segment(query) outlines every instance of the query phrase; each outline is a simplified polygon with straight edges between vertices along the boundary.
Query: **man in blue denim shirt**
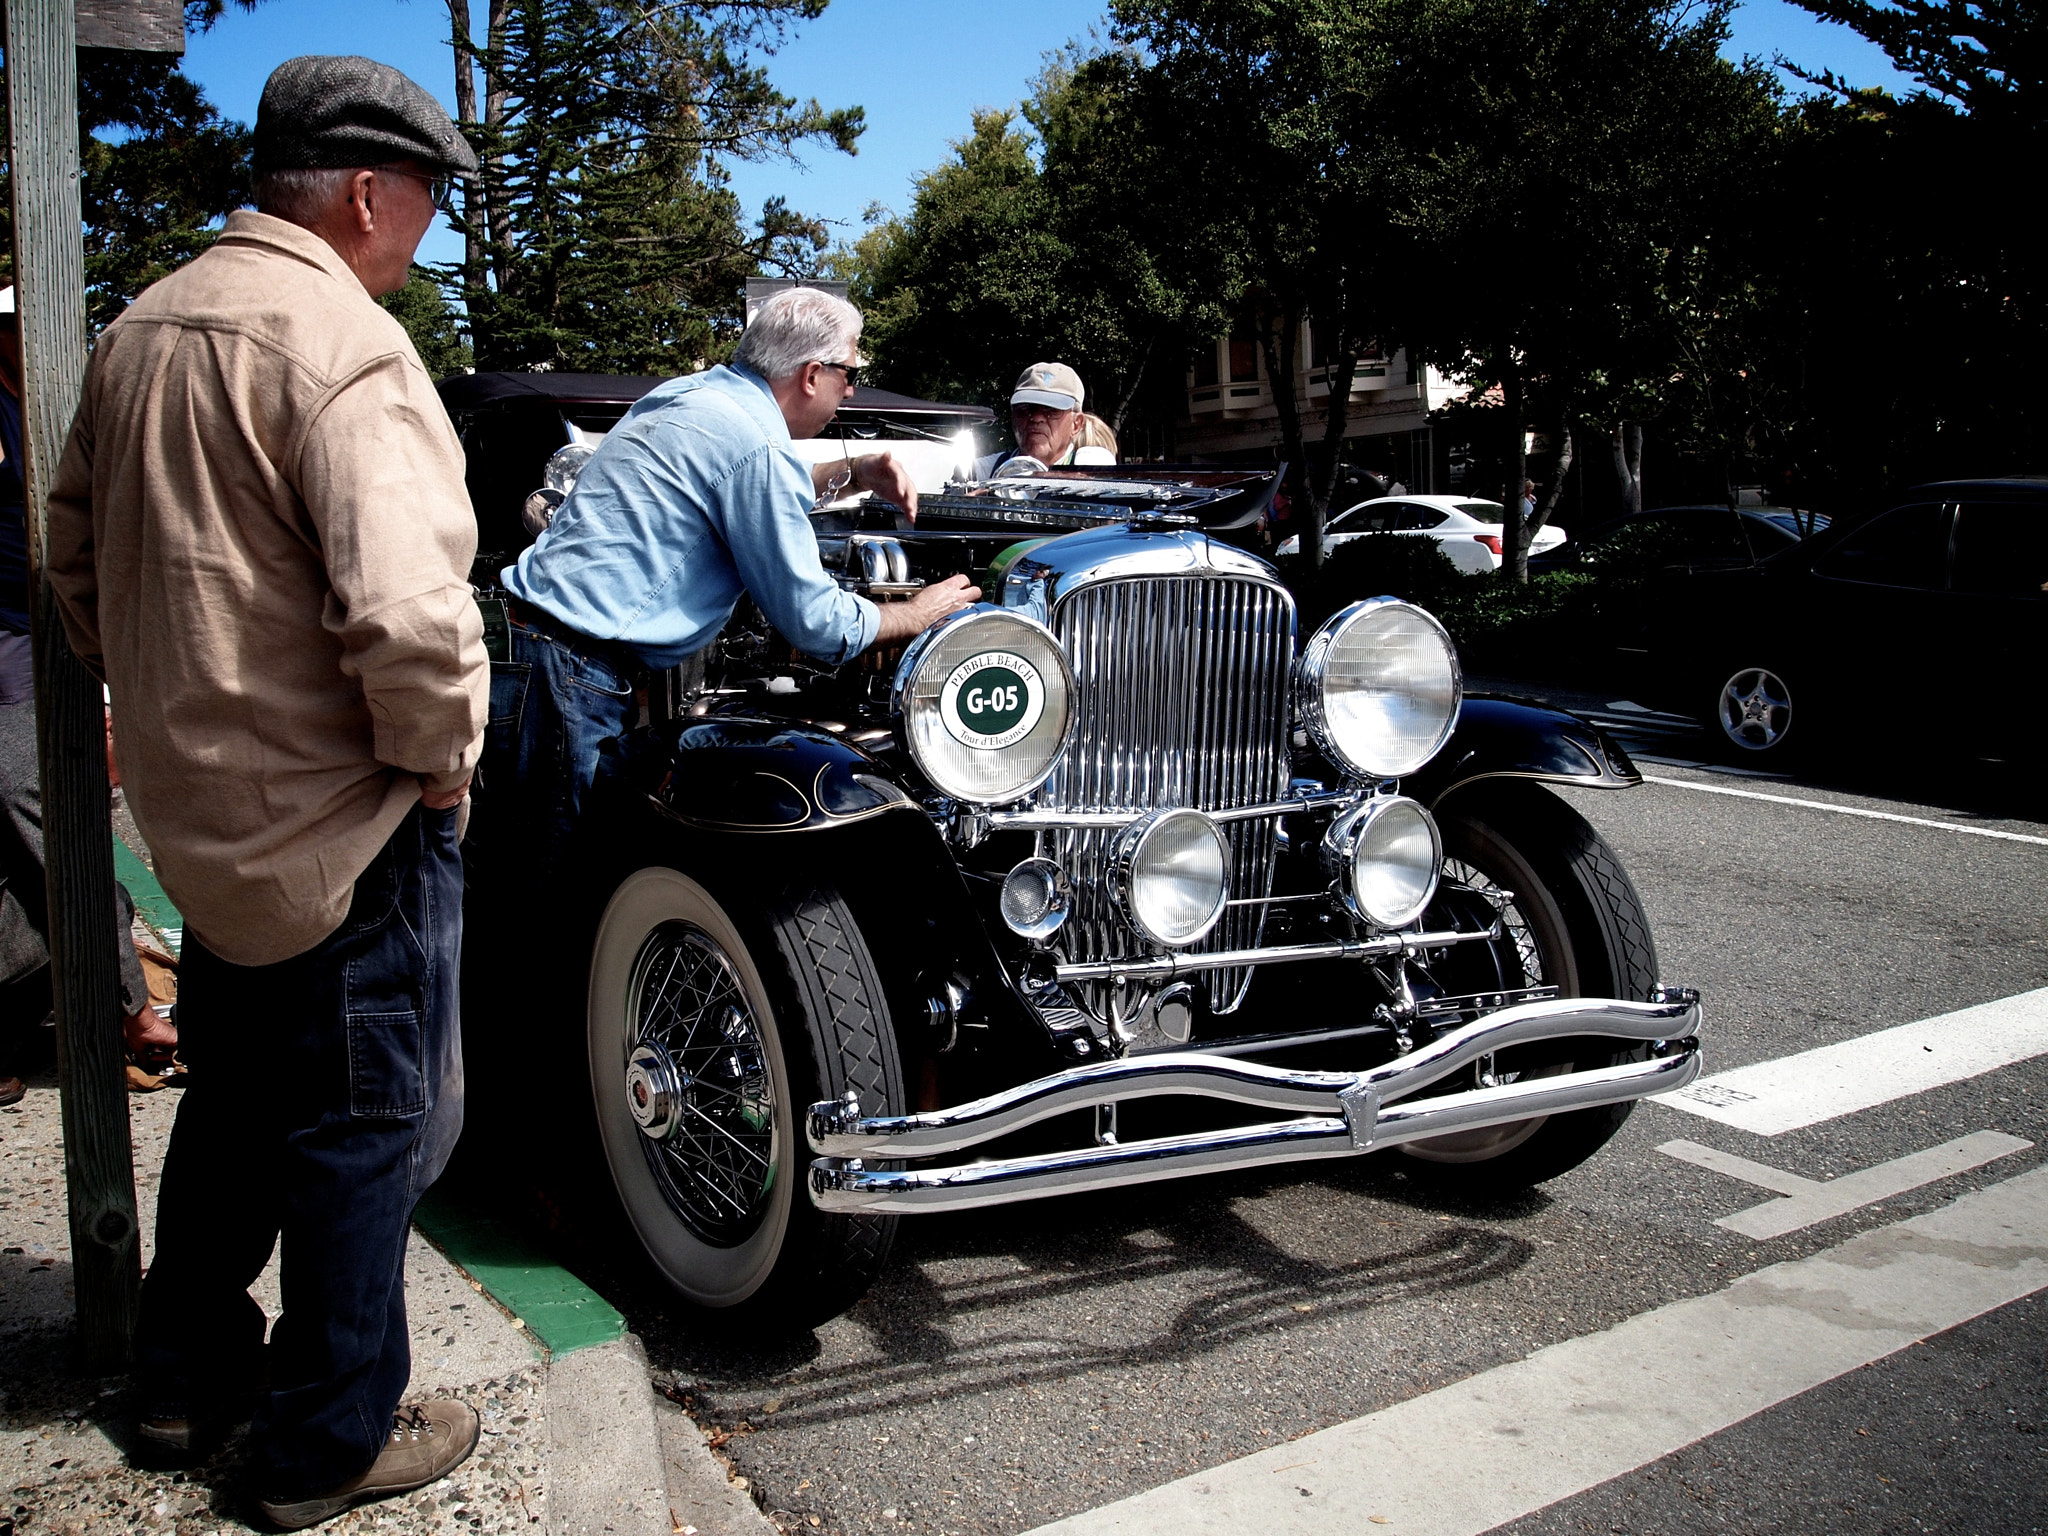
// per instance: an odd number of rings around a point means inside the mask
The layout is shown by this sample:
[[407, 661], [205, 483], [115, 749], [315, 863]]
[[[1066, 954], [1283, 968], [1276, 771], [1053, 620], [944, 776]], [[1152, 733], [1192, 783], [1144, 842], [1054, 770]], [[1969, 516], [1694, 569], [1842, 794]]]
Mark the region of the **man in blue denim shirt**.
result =
[[[930, 585], [911, 600], [882, 607], [840, 588], [824, 571], [808, 515], [839, 463], [808, 466], [791, 449], [792, 439], [817, 435], [851, 394], [858, 371], [859, 310], [818, 289], [795, 288], [772, 295], [750, 323], [731, 364], [668, 382], [639, 401], [600, 446], [542, 536], [502, 577], [510, 593], [511, 662], [494, 664], [489, 729], [483, 758], [472, 873], [501, 886], [511, 877], [541, 889], [566, 872], [575, 825], [596, 775], [602, 747], [636, 723], [635, 673], [673, 667], [714, 640], [744, 590], [792, 645], [826, 662], [842, 662], [871, 646], [905, 640], [980, 598], [964, 575]], [[852, 481], [915, 514], [917, 494], [906, 468], [884, 452], [851, 460]]]

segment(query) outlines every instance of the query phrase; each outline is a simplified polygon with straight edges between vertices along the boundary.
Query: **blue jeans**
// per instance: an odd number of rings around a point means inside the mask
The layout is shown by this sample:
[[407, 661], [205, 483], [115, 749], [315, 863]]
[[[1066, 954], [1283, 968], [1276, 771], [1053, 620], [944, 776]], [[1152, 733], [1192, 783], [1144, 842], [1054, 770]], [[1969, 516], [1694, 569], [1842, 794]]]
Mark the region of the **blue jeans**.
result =
[[475, 807], [467, 849], [473, 886], [493, 899], [517, 889], [553, 898], [577, 875], [576, 829], [606, 759], [605, 747], [623, 737], [639, 717], [631, 678], [594, 646], [577, 644], [516, 614], [510, 619], [511, 662], [492, 662], [488, 726], [475, 789]]
[[260, 1379], [265, 1318], [247, 1291], [280, 1245], [283, 1312], [269, 1338], [269, 1391], [256, 1416], [253, 1475], [263, 1496], [301, 1499], [361, 1474], [380, 1453], [410, 1374], [403, 1263], [413, 1206], [443, 1168], [462, 1126], [463, 1084], [457, 1013], [457, 970], [461, 938], [461, 873], [455, 813], [414, 806], [360, 878], [343, 925], [310, 951], [273, 965], [244, 968], [217, 957], [189, 929], [181, 956], [180, 1049], [193, 1069], [169, 1142], [160, 1184], [155, 1253], [142, 1290], [137, 1356], [153, 1412], [202, 1412]]

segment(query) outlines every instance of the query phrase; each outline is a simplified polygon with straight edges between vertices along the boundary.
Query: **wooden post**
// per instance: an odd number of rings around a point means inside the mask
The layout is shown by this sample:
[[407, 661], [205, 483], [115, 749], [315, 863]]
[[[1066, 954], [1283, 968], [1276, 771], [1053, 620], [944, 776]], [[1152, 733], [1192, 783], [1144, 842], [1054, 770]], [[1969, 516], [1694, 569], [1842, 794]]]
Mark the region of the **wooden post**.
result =
[[23, 359], [23, 439], [29, 550], [35, 605], [33, 636], [52, 974], [76, 1307], [83, 1366], [95, 1374], [125, 1369], [130, 1359], [140, 1287], [138, 1231], [120, 1016], [110, 810], [101, 688], [71, 652], [50, 600], [43, 572], [47, 497], [81, 391], [86, 355], [74, 0], [8, 0], [6, 38], [17, 298]]

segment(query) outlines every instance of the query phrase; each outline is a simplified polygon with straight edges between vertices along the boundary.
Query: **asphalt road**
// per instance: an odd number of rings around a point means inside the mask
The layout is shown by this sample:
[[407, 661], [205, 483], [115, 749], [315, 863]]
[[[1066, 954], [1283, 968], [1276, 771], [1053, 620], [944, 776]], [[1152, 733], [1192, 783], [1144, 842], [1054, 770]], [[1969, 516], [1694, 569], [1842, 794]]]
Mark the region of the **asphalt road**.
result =
[[[905, 1222], [891, 1266], [865, 1302], [800, 1343], [766, 1347], [687, 1324], [625, 1266], [604, 1283], [703, 1424], [732, 1432], [723, 1449], [785, 1529], [1018, 1533], [1383, 1408], [1887, 1225], [2026, 1172], [2044, 1158], [2033, 1148], [1767, 1242], [1713, 1224], [1767, 1197], [1758, 1188], [1655, 1150], [1676, 1137], [1823, 1181], [1988, 1129], [2048, 1145], [2048, 1055], [1768, 1138], [1657, 1104], [1644, 1105], [1589, 1165], [1507, 1204], [1450, 1203], [1407, 1178], [1398, 1155]], [[1902, 765], [1863, 763], [1826, 782], [1761, 780], [1693, 767], [1704, 744], [1681, 723], [1645, 719], [1631, 736], [1648, 772], [1682, 782], [1566, 795], [1621, 854], [1652, 915], [1665, 980], [1699, 986], [1707, 1002], [1712, 1073], [2048, 986], [2047, 845], [1965, 834], [1960, 825], [2048, 838], [2048, 817], [2031, 787], [1994, 765], [1931, 786]], [[1514, 1532], [1913, 1531], [2028, 1532], [2048, 1526], [2043, 1387], [2048, 1307], [2038, 1298], [2005, 1307], [1512, 1524]], [[1687, 783], [1826, 802], [1949, 824], [1930, 828], [1685, 787]], [[1576, 700], [1604, 718], [1626, 719], [1613, 700]]]

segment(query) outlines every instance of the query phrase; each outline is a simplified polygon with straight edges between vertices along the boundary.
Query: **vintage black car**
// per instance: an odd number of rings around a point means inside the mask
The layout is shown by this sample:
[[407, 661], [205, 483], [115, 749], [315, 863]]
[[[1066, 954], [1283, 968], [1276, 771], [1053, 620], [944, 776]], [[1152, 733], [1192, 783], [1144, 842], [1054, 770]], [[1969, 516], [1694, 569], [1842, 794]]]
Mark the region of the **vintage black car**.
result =
[[1239, 545], [1274, 489], [1262, 471], [1153, 465], [1058, 471], [1020, 472], [925, 494], [916, 521], [873, 501], [815, 515], [822, 558], [847, 586], [885, 602], [953, 573], [973, 573], [987, 598], [897, 651], [830, 668], [798, 655], [745, 604], [698, 668], [657, 688], [588, 834], [594, 868], [584, 1040], [598, 1130], [617, 1193], [650, 1260], [683, 1297], [708, 1308], [746, 1307], [778, 1327], [815, 1323], [857, 1300], [885, 1259], [898, 1218], [1226, 1170], [1390, 1150], [1419, 1176], [1488, 1189], [1521, 1187], [1574, 1168], [1612, 1136], [1638, 1098], [1683, 1087], [1700, 1071], [1698, 996], [1662, 984], [1643, 906], [1614, 852], [1546, 783], [1622, 790], [1640, 779], [1617, 744], [1575, 717], [1464, 694], [1454, 645], [1429, 613], [1387, 597], [1354, 603], [1306, 637], [1275, 568]]

